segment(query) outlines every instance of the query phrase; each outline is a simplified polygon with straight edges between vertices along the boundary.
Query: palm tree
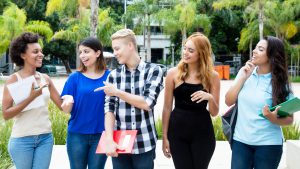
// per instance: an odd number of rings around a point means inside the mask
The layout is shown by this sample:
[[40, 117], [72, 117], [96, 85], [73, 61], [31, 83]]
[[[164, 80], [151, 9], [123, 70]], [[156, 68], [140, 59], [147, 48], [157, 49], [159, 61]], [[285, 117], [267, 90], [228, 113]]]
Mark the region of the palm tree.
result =
[[213, 3], [214, 10], [215, 9], [217, 10], [225, 8], [226, 9], [230, 9], [234, 7], [247, 7], [247, 6], [252, 8], [254, 13], [255, 12], [258, 16], [259, 34], [260, 39], [264, 38], [263, 37], [264, 18], [264, 4], [263, 0], [256, 0], [252, 1], [244, 0], [219, 0]]
[[[98, 11], [95, 13], [99, 13], [96, 17], [91, 15], [91, 10], [88, 9], [90, 1], [88, 0], [49, 0], [47, 6], [46, 15], [48, 16], [54, 12], [58, 12], [61, 19], [66, 25], [66, 29], [56, 32], [52, 38], [53, 39], [62, 39], [74, 42], [78, 45], [79, 41], [86, 37], [91, 36], [96, 36], [100, 39], [104, 46], [108, 46], [110, 43], [110, 36], [112, 32], [119, 28], [111, 17], [109, 17], [109, 13], [110, 9], [102, 10], [98, 8], [97, 2], [91, 1], [92, 9]], [[76, 52], [76, 66], [79, 66], [79, 61], [78, 52]], [[76, 51], [78, 50], [76, 46]]]
[[5, 8], [3, 13], [0, 17], [0, 40], [1, 38], [0, 47], [0, 54], [2, 54], [6, 52], [6, 55], [8, 55], [8, 48], [10, 44], [11, 41], [22, 33], [22, 32], [27, 31], [33, 32], [43, 36], [46, 40], [50, 40], [51, 36], [52, 37], [53, 33], [48, 23], [44, 21], [34, 21], [26, 22], [26, 12], [23, 10], [18, 8], [15, 4], [11, 3], [10, 4], [7, 8]]
[[172, 8], [168, 9], [163, 9], [159, 11], [156, 15], [157, 20], [159, 21], [161, 25], [163, 25], [164, 32], [168, 34], [175, 34], [179, 31], [181, 32], [182, 40], [182, 42], [184, 42], [186, 38], [188, 29], [197, 28], [201, 27], [206, 35], [209, 35], [211, 24], [209, 17], [205, 14], [198, 14], [196, 8], [196, 2], [191, 1], [187, 2], [186, 0], [182, 1], [177, 1], [175, 5]]
[[[131, 19], [135, 21], [136, 21], [136, 26], [137, 26], [141, 25], [143, 28], [143, 35], [145, 32], [145, 28], [146, 26], [147, 38], [147, 54], [145, 59], [146, 61], [150, 61], [151, 57], [151, 34], [150, 25], [153, 20], [152, 16], [159, 10], [158, 1], [159, 0], [136, 0], [132, 5], [128, 6], [128, 8], [125, 15], [125, 19], [127, 20]], [[145, 35], [144, 37], [144, 48], [145, 46]]]
[[98, 12], [99, 0], [91, 0], [90, 2], [91, 6], [90, 4], [91, 9], [90, 22], [90, 28], [91, 28], [90, 32], [90, 36], [96, 37], [98, 22]]
[[266, 27], [271, 30], [274, 31], [277, 37], [283, 40], [285, 39], [289, 39], [293, 37], [299, 32], [297, 27], [300, 23], [299, 19], [297, 19], [300, 15], [300, 5], [299, 0], [287, 0], [283, 2], [284, 3], [277, 1], [271, 1], [267, 2], [265, 12], [266, 17], [265, 22]]

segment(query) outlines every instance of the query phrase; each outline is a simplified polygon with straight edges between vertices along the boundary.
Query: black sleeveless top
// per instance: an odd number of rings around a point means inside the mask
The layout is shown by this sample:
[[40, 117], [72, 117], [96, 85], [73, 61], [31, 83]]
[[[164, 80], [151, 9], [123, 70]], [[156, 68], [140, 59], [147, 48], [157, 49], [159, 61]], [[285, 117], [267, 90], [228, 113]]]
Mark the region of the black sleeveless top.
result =
[[207, 111], [207, 109], [206, 109], [208, 101], [206, 100], [199, 102], [201, 103], [196, 103], [196, 101], [192, 101], [191, 99], [191, 95], [195, 92], [200, 90], [205, 91], [202, 84], [194, 84], [183, 82], [183, 83], [178, 86], [178, 87], [174, 89], [173, 93], [175, 98], [175, 109], [177, 108], [194, 111]]

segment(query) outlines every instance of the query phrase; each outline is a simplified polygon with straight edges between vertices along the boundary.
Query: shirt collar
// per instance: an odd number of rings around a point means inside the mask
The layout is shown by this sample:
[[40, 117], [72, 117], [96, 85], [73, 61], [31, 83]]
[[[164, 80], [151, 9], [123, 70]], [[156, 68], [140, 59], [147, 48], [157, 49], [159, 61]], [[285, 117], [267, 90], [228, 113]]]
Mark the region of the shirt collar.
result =
[[[146, 65], [147, 64], [143, 61], [141, 59], [135, 70], [139, 70], [141, 73], [142, 69], [143, 71], [144, 69]], [[123, 66], [123, 71], [128, 70], [126, 65]]]
[[252, 73], [252, 75], [259, 77], [258, 76], [260, 77], [269, 78], [271, 77], [271, 72], [264, 74], [258, 74], [257, 71], [258, 67], [256, 66]]

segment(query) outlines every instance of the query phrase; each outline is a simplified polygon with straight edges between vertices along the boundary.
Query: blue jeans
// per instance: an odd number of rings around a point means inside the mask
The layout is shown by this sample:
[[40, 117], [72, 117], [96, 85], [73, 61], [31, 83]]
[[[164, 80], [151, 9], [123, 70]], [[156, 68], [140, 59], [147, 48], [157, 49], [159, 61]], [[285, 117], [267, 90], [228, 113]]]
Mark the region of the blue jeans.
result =
[[48, 169], [50, 164], [53, 146], [53, 138], [52, 133], [47, 133], [49, 134], [44, 134], [15, 138], [11, 138], [9, 139], [8, 150], [14, 164], [17, 169]]
[[113, 157], [112, 160], [113, 165], [113, 169], [153, 169], [154, 167], [155, 151], [155, 147], [154, 149], [145, 153], [139, 154], [119, 154], [118, 157]]
[[67, 139], [67, 151], [69, 159], [71, 169], [86, 169], [88, 165], [88, 169], [104, 169], [105, 164], [107, 157], [105, 154], [96, 154], [96, 151], [99, 140], [101, 136], [101, 132], [100, 134], [84, 134], [72, 133], [68, 132]]
[[253, 169], [251, 168], [260, 169], [277, 169], [281, 158], [282, 152], [282, 145], [274, 145], [254, 146], [248, 145], [235, 140], [233, 140], [232, 147], [232, 152], [231, 169]]

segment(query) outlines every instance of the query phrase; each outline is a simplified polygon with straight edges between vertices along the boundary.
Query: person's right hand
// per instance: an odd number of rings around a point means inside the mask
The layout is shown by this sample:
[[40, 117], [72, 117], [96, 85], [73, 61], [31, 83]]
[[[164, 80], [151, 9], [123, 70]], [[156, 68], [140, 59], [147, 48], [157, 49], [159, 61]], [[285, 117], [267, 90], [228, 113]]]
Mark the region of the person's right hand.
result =
[[65, 95], [60, 98], [64, 101], [63, 102], [61, 106], [62, 108], [68, 106], [69, 106], [74, 103], [74, 100], [72, 95]]
[[42, 93], [43, 88], [46, 87], [47, 87], [48, 84], [44, 84], [38, 87], [35, 87], [35, 83], [33, 81], [30, 94], [29, 98], [30, 97], [35, 98], [41, 95]]
[[168, 139], [163, 139], [163, 143], [162, 147], [164, 155], [168, 158], [171, 158], [171, 154], [170, 150], [169, 141]]
[[250, 60], [246, 62], [245, 66], [244, 66], [240, 69], [241, 77], [245, 78], [246, 79], [250, 78], [249, 77], [252, 73], [255, 67], [255, 65], [250, 61], [252, 60]]
[[123, 150], [123, 148], [113, 141], [106, 141], [106, 148], [105, 152], [106, 150], [106, 155], [109, 156], [114, 157], [118, 157], [118, 153], [115, 151], [118, 149]]

